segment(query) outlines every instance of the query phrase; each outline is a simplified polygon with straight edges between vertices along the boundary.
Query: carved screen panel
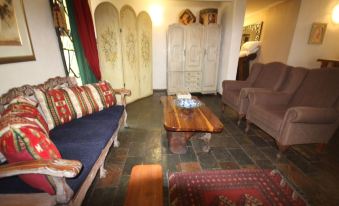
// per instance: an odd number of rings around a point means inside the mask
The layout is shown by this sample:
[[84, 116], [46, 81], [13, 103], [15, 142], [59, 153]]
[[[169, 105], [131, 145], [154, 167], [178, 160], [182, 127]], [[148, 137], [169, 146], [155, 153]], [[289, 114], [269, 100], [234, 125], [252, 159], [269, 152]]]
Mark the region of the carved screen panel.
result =
[[100, 67], [102, 75], [102, 79], [108, 81], [112, 84], [113, 88], [122, 88], [124, 84], [123, 75], [122, 63], [121, 44], [120, 37], [119, 14], [117, 9], [110, 3], [105, 2], [100, 4], [96, 7], [94, 15], [95, 19], [95, 23], [97, 38], [97, 42], [99, 57]]
[[168, 67], [168, 71], [183, 71], [184, 65], [184, 44], [185, 46], [184, 39], [184, 29], [182, 26], [178, 25], [171, 25], [168, 30], [167, 37], [167, 47], [168, 57], [167, 61]]
[[186, 43], [185, 50], [185, 70], [190, 71], [201, 71], [202, 64], [203, 50], [203, 44], [202, 46], [203, 40], [203, 27], [199, 24], [193, 24], [186, 26], [186, 34], [185, 39]]
[[150, 16], [145, 12], [144, 11], [139, 13], [137, 20], [138, 40], [138, 45], [139, 69], [140, 91], [140, 97], [150, 96], [153, 92], [152, 79], [152, 24]]
[[137, 33], [137, 24], [136, 15], [132, 7], [126, 5], [121, 8], [120, 15], [120, 20], [122, 32], [121, 31], [122, 45], [123, 65], [125, 85], [125, 88], [131, 90], [132, 94], [131, 96], [127, 98], [127, 101], [130, 102], [134, 101], [140, 98], [139, 81], [138, 57], [137, 50], [138, 52]]

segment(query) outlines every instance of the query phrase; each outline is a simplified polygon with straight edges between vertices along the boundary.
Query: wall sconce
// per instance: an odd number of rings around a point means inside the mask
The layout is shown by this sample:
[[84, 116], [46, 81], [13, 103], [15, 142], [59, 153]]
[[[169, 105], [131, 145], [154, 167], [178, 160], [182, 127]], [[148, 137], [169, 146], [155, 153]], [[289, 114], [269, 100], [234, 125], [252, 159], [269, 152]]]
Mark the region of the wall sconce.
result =
[[156, 26], [160, 26], [162, 24], [163, 20], [163, 8], [162, 6], [157, 4], [154, 4], [150, 6], [149, 9], [152, 20], [153, 25]]
[[337, 4], [336, 5], [333, 9], [332, 14], [332, 20], [335, 24], [339, 24], [339, 3]]

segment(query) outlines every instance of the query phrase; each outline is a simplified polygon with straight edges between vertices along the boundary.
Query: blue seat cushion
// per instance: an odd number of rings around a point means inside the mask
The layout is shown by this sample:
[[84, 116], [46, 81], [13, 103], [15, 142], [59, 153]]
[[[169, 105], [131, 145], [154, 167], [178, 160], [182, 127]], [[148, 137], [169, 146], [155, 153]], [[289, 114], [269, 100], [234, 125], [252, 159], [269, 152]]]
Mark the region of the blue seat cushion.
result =
[[[78, 176], [74, 178], [66, 179], [67, 183], [75, 193], [76, 193], [88, 175], [91, 169], [115, 131], [118, 127], [120, 118], [123, 113], [123, 106], [117, 105], [92, 114], [72, 121], [54, 128], [50, 132], [50, 137], [60, 152], [63, 159], [78, 160], [83, 164], [83, 168]], [[27, 185], [17, 177], [6, 178], [0, 179], [0, 193], [31, 193], [42, 192]]]

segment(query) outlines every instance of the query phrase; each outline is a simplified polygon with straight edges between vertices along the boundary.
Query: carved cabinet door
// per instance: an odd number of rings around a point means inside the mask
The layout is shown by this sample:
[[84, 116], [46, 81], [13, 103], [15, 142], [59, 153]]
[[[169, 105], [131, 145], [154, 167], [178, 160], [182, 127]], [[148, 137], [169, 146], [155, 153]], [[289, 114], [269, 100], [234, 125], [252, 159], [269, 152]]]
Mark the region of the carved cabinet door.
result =
[[219, 60], [220, 40], [221, 36], [220, 32], [220, 28], [218, 25], [214, 24], [210, 24], [204, 27], [204, 48], [203, 67], [202, 90], [203, 94], [205, 92], [216, 92]]
[[127, 98], [127, 102], [131, 102], [136, 100], [140, 98], [139, 70], [138, 47], [138, 42], [137, 38], [138, 34], [137, 29], [137, 22], [136, 15], [132, 7], [126, 5], [121, 8], [120, 13], [120, 20], [122, 32], [121, 33], [122, 45], [123, 67], [124, 74], [125, 88], [130, 89], [131, 91], [131, 96]]
[[167, 37], [167, 65], [168, 69], [167, 78], [167, 88], [168, 94], [172, 94], [183, 90], [184, 86], [184, 73], [183, 75], [184, 67], [184, 57], [185, 35], [185, 31], [183, 26], [176, 24], [170, 25], [168, 30]]
[[201, 71], [202, 66], [203, 48], [203, 26], [199, 24], [193, 24], [186, 26], [185, 39], [186, 44], [185, 47], [185, 70], [188, 71]]
[[122, 88], [124, 85], [122, 63], [121, 45], [120, 36], [119, 15], [118, 11], [114, 6], [114, 5], [108, 2], [105, 2], [98, 5], [95, 10], [94, 14], [96, 31], [97, 37], [97, 44], [99, 56], [99, 62], [102, 75], [102, 79], [110, 82], [113, 88]]
[[140, 12], [137, 18], [138, 44], [139, 73], [140, 87], [140, 97], [145, 97], [150, 95], [153, 94], [152, 77], [152, 24], [150, 16], [145, 12], [143, 11], [141, 12]]

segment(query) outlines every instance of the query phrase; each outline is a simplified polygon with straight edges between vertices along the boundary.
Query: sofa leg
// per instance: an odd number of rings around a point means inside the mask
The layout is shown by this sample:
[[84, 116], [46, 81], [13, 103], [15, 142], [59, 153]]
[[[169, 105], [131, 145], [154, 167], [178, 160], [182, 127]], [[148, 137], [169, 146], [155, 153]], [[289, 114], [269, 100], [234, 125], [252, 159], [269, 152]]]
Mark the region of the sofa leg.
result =
[[117, 138], [116, 138], [113, 143], [113, 146], [116, 148], [120, 146], [120, 143]]
[[238, 117], [237, 125], [240, 126], [241, 121], [245, 116], [245, 114], [239, 114]]
[[125, 108], [124, 113], [124, 127], [127, 128], [129, 127], [127, 123], [127, 112]]
[[288, 149], [289, 145], [283, 145], [277, 144], [278, 146], [279, 152], [277, 154], [277, 159], [281, 159], [283, 155], [284, 152]]
[[248, 133], [250, 129], [251, 123], [249, 120], [246, 120], [246, 124], [245, 133]]
[[223, 102], [221, 107], [223, 114], [225, 109], [225, 104]]
[[72, 197], [74, 193], [70, 187], [68, 185], [65, 180], [65, 178], [53, 177], [52, 178], [55, 184], [56, 189], [56, 199], [57, 203], [62, 204], [68, 203]]
[[105, 178], [107, 174], [107, 171], [104, 167], [104, 162], [100, 167], [100, 178]]

